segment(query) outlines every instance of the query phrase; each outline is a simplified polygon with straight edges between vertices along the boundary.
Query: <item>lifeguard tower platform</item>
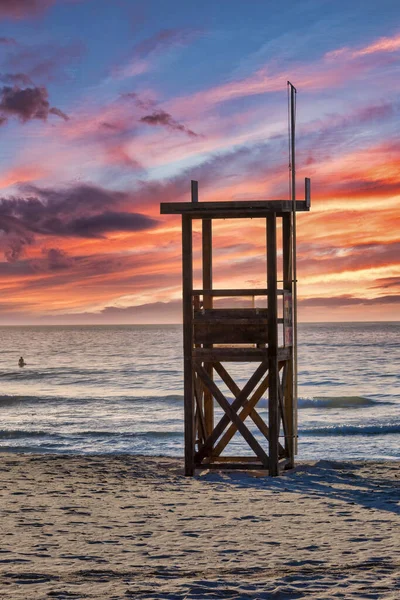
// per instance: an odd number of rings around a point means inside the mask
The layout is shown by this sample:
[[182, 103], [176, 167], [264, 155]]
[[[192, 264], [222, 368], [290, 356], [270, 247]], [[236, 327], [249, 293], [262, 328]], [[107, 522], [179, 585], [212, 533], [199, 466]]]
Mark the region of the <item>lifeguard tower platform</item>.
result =
[[[295, 305], [293, 301], [294, 267], [294, 212], [310, 210], [309, 180], [306, 180], [306, 200], [293, 202], [288, 200], [253, 201], [197, 202], [197, 182], [192, 182], [192, 202], [161, 203], [161, 214], [182, 214], [184, 378], [185, 474], [192, 475], [196, 468], [241, 469], [265, 469], [274, 477], [280, 469], [293, 467], [297, 436], [297, 412], [295, 392], [296, 367], [293, 327]], [[257, 289], [214, 289], [212, 285], [212, 224], [214, 219], [263, 219], [266, 224], [266, 287]], [[196, 218], [202, 220], [202, 289], [193, 289], [193, 246], [192, 223]], [[241, 308], [214, 308], [215, 298], [236, 299], [243, 297], [266, 297], [265, 307]], [[254, 364], [254, 372], [241, 390], [224, 365], [237, 362], [245, 362]], [[222, 453], [238, 430], [253, 451], [252, 456], [228, 456]], [[230, 401], [214, 382], [214, 372], [224, 382], [235, 400]], [[257, 410], [257, 406], [268, 393], [268, 422], [264, 420]], [[263, 442], [245, 424], [247, 418], [251, 419], [261, 434]], [[214, 406], [215, 401], [222, 408], [224, 415], [215, 423]], [[282, 252], [282, 279], [278, 281], [278, 250]]]
[[[161, 203], [161, 214], [181, 215], [182, 226], [184, 389], [185, 474], [191, 476], [196, 469], [261, 469], [276, 477], [282, 468], [292, 468], [297, 450], [297, 327], [296, 212], [310, 210], [310, 179], [305, 179], [305, 200], [296, 201], [295, 171], [295, 103], [296, 88], [289, 82], [291, 118], [289, 140], [290, 146], [291, 200], [274, 200], [198, 202], [198, 181], [191, 181], [191, 202]], [[263, 219], [266, 228], [265, 287], [254, 289], [214, 289], [213, 284], [213, 222], [218, 219]], [[193, 220], [202, 220], [202, 289], [195, 289], [193, 283]], [[252, 451], [252, 455], [236, 456], [227, 454], [229, 444], [236, 433], [241, 434]], [[249, 371], [254, 371], [241, 389], [231, 375], [235, 363], [251, 363]], [[252, 307], [238, 308], [238, 300], [245, 297], [254, 299]], [[232, 307], [226, 307], [227, 300], [231, 301]], [[264, 409], [264, 419], [260, 413], [260, 407]]]

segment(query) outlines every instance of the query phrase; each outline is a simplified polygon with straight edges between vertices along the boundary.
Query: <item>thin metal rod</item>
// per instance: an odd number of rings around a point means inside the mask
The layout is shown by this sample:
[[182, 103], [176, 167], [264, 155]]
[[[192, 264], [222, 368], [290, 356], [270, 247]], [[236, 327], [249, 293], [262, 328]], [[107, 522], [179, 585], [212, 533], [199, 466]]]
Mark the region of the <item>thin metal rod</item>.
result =
[[193, 203], [197, 203], [198, 201], [198, 181], [194, 180], [191, 180], [191, 202]]
[[[291, 178], [292, 221], [292, 261], [293, 283], [293, 395], [294, 427], [296, 433], [297, 431], [297, 409], [298, 387], [297, 368], [298, 368], [297, 345], [297, 275], [296, 252], [296, 149], [295, 145], [296, 123], [296, 97], [297, 91], [291, 82], [287, 81], [290, 88], [290, 156]], [[297, 445], [296, 443], [295, 454], [297, 453]]]

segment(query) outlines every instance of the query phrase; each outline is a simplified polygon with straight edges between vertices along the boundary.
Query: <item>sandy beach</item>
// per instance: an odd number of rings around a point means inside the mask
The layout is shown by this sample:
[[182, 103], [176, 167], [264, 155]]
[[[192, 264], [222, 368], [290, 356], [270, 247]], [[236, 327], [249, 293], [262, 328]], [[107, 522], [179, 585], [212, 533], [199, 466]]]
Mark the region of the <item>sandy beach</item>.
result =
[[0, 563], [2, 599], [56, 599], [183, 598], [322, 598], [389, 598], [394, 600], [400, 597], [400, 462], [365, 462], [343, 463], [323, 461], [298, 465], [295, 470], [273, 479], [260, 474], [203, 472], [194, 478], [184, 478], [180, 459], [128, 456], [55, 456], [2, 454], [0, 458], [1, 498], [1, 522]]

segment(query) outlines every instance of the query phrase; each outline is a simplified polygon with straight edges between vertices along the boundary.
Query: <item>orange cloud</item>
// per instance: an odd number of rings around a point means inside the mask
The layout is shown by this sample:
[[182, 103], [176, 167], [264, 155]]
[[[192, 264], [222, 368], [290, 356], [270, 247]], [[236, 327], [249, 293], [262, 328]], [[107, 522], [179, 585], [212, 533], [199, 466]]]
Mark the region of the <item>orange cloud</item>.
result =
[[28, 165], [24, 166], [14, 167], [4, 174], [0, 176], [0, 189], [6, 188], [13, 185], [20, 183], [37, 181], [47, 176], [48, 172], [49, 171], [42, 166], [36, 165]]

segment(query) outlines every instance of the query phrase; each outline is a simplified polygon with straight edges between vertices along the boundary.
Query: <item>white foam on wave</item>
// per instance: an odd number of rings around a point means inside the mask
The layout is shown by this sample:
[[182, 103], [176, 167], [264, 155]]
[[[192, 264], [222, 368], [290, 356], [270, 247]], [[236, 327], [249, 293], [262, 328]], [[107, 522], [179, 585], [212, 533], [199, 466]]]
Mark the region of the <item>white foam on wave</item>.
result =
[[[378, 402], [368, 398], [360, 396], [326, 396], [328, 397], [299, 398], [298, 403], [299, 408], [353, 408], [371, 406], [381, 404], [384, 402]], [[386, 401], [385, 404], [389, 404]]]
[[320, 427], [300, 430], [300, 434], [303, 436], [366, 436], [396, 434], [400, 434], [400, 424], [393, 424], [391, 425], [372, 425], [368, 426], [358, 425], [337, 425], [329, 427]]

